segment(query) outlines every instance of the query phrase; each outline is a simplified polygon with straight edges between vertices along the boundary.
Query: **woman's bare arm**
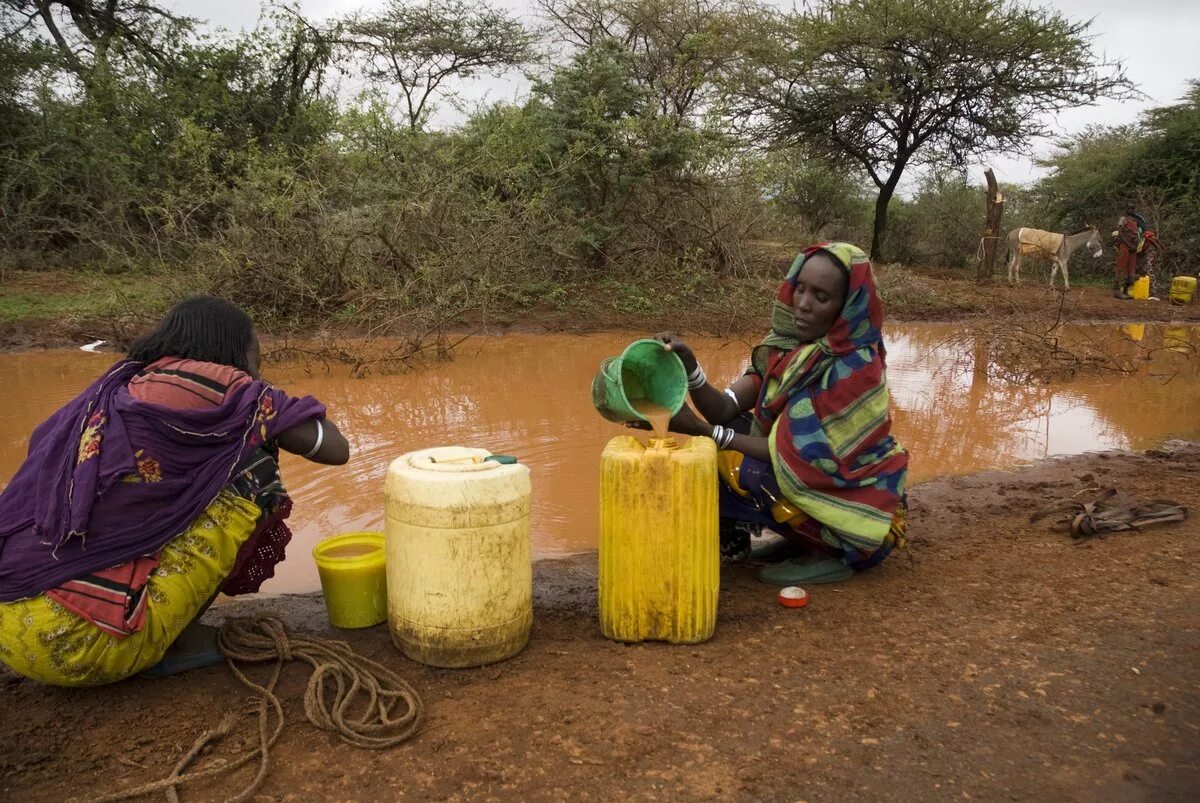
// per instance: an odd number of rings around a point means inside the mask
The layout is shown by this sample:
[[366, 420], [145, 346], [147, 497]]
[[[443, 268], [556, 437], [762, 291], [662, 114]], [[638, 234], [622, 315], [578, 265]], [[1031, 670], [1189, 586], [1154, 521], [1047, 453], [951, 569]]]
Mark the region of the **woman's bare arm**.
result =
[[317, 463], [331, 465], [345, 465], [349, 458], [349, 446], [347, 441], [334, 423], [328, 419], [317, 419], [313, 418], [292, 428], [279, 435], [276, 442], [281, 449], [300, 456]]

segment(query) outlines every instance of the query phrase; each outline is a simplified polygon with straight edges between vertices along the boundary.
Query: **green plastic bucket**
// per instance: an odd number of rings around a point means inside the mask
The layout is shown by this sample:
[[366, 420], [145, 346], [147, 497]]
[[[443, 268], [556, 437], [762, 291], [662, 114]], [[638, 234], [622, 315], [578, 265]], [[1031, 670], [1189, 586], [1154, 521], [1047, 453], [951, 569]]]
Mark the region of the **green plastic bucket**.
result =
[[681, 409], [687, 396], [687, 373], [679, 357], [666, 349], [662, 342], [652, 339], [643, 339], [630, 344], [620, 356], [607, 359], [603, 362], [592, 384], [592, 400], [595, 407], [605, 419], [617, 423], [645, 421], [645, 417], [633, 408], [633, 403], [639, 400], [648, 400], [669, 409], [673, 415]]

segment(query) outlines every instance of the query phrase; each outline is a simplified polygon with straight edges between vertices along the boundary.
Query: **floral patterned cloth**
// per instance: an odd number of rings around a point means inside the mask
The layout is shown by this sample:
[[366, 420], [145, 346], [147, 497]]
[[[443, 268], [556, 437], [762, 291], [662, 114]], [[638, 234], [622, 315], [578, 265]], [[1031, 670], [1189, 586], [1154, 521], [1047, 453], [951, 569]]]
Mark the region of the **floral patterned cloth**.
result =
[[[227, 487], [244, 498], [256, 502], [263, 512], [263, 522], [243, 547], [222, 590], [228, 594], [257, 592], [263, 580], [273, 576], [275, 564], [283, 560], [291, 534], [284, 521], [292, 508], [279, 476], [277, 456], [273, 449], [260, 447], [241, 465]], [[147, 597], [145, 591], [150, 577], [160, 562], [158, 552], [73, 579], [45, 592], [54, 601], [118, 639], [139, 631], [144, 623]], [[231, 366], [167, 356], [145, 367], [127, 384], [131, 395], [138, 401], [178, 409], [207, 409], [221, 406], [230, 392], [253, 381], [248, 374]], [[134, 453], [136, 470], [123, 478], [123, 482], [161, 482], [163, 475], [161, 464], [141, 448]], [[87, 426], [81, 439], [80, 461], [99, 452], [94, 426]]]
[[158, 564], [145, 585], [145, 605], [141, 629], [123, 638], [107, 632], [63, 606], [48, 594], [0, 604], [0, 659], [15, 671], [38, 682], [60, 686], [94, 686], [123, 680], [156, 664], [188, 624], [194, 620], [229, 575], [239, 552], [259, 524], [261, 508], [231, 491], [224, 491], [180, 534], [169, 541], [158, 554]]
[[311, 397], [295, 398], [262, 381], [250, 380], [228, 391], [219, 404], [202, 409], [178, 409], [138, 400], [127, 386], [145, 368], [141, 363], [122, 361], [37, 428], [31, 438], [28, 457], [0, 496], [0, 603], [33, 597], [67, 582], [153, 554], [189, 527], [226, 486], [241, 464], [265, 444], [304, 421], [325, 416], [325, 407]]

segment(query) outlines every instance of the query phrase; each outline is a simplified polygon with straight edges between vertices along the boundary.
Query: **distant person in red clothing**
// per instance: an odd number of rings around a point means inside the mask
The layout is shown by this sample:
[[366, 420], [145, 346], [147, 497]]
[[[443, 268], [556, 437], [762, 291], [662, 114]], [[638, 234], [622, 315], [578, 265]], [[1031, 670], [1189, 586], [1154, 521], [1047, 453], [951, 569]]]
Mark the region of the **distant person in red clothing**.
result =
[[1113, 294], [1114, 298], [1126, 300], [1130, 298], [1129, 290], [1134, 280], [1134, 275], [1137, 268], [1137, 254], [1142, 241], [1142, 234], [1146, 226], [1144, 218], [1137, 214], [1134, 204], [1129, 204], [1118, 222], [1116, 233], [1118, 251], [1115, 267]]
[[1153, 276], [1154, 269], [1160, 260], [1165, 254], [1166, 250], [1161, 241], [1153, 230], [1145, 230], [1143, 241], [1137, 255], [1137, 274]]

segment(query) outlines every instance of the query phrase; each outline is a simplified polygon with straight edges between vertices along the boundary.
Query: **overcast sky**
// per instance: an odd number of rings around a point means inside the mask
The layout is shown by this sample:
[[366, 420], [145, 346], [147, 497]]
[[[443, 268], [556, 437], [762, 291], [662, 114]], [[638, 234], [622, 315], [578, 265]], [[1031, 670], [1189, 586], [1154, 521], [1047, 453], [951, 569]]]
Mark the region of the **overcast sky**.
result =
[[[1057, 0], [1050, 3], [1074, 19], [1092, 19], [1096, 50], [1108, 58], [1124, 62], [1128, 75], [1147, 97], [1137, 101], [1104, 101], [1094, 106], [1064, 112], [1051, 121], [1057, 134], [1072, 134], [1091, 124], [1117, 124], [1134, 121], [1143, 109], [1171, 103], [1182, 95], [1187, 80], [1200, 77], [1200, 1], [1191, 0]], [[165, 4], [179, 13], [205, 20], [213, 25], [233, 29], [255, 26], [263, 4], [257, 0], [168, 0]], [[1032, 159], [1052, 152], [1050, 142], [1041, 142], [1021, 157], [996, 159], [991, 162], [1000, 181], [1027, 182], [1039, 176]], [[295, 0], [306, 15], [316, 19], [382, 5], [381, 0]], [[475, 81], [466, 96], [473, 99], [512, 100], [520, 97], [526, 86], [518, 79], [499, 80], [484, 78]], [[530, 0], [495, 0], [496, 5], [510, 9], [530, 21], [535, 20]], [[452, 111], [444, 108], [434, 123], [451, 123], [456, 119]], [[770, 0], [780, 7], [793, 7], [791, 0]]]

